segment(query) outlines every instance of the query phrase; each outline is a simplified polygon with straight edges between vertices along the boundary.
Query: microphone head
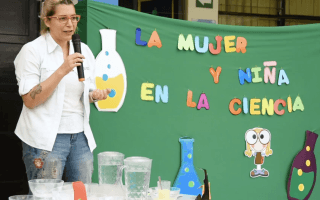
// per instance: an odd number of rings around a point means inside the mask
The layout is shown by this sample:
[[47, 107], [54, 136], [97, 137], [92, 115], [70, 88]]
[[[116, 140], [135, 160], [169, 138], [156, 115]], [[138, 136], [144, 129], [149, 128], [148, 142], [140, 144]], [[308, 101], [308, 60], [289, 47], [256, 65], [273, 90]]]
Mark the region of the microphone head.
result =
[[72, 35], [72, 42], [81, 41], [80, 36], [79, 34], [76, 34]]

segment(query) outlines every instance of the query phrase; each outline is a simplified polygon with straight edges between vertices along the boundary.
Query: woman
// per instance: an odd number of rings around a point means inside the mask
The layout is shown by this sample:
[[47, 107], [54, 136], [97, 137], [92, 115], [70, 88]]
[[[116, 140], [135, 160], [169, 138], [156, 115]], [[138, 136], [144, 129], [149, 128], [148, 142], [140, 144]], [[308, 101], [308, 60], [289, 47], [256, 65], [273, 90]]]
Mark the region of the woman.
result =
[[[41, 18], [44, 26], [40, 37], [24, 45], [14, 61], [19, 88], [19, 92], [23, 100], [23, 108], [16, 128], [15, 133], [22, 141], [23, 149], [23, 158], [26, 168], [28, 180], [35, 179], [62, 179], [62, 174], [65, 169], [65, 177], [68, 182], [80, 181], [90, 184], [93, 170], [93, 151], [96, 145], [89, 123], [90, 105], [88, 104], [98, 100], [105, 100], [111, 89], [100, 90], [95, 89], [94, 78], [94, 70], [95, 58], [88, 46], [81, 43], [81, 53], [74, 53], [72, 41], [72, 36], [76, 30], [80, 16], [76, 14], [72, 0], [45, 0]], [[85, 81], [79, 82], [76, 68], [82, 62], [84, 67]]]

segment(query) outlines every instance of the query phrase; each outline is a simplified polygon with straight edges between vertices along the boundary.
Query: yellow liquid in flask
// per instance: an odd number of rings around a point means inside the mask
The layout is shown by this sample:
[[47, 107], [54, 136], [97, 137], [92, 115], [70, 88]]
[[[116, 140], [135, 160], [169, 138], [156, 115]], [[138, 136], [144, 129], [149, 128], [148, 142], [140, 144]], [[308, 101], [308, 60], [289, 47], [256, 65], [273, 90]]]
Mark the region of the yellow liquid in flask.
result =
[[99, 108], [102, 109], [116, 109], [119, 105], [124, 94], [124, 79], [123, 74], [121, 74], [113, 78], [107, 78], [109, 79], [105, 81], [100, 77], [96, 77], [96, 83], [97, 89], [103, 90], [109, 88], [115, 90], [115, 96], [113, 97], [108, 96], [107, 99], [103, 100], [97, 102]]

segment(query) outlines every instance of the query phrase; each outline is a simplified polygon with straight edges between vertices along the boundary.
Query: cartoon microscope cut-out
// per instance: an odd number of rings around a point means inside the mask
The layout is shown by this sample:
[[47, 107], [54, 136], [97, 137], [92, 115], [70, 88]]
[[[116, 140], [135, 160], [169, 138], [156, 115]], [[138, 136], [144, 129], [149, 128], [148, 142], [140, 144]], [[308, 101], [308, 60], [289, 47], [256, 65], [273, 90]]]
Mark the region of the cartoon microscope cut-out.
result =
[[95, 102], [96, 107], [100, 111], [113, 112], [117, 112], [122, 106], [126, 95], [127, 87], [127, 78], [124, 64], [120, 56], [116, 50], [116, 30], [108, 29], [101, 29], [100, 32], [102, 40], [102, 50], [96, 58], [96, 63], [95, 70], [96, 68], [95, 77], [95, 81], [97, 88], [102, 90], [107, 88], [111, 88], [111, 92], [106, 100]]
[[252, 170], [250, 173], [250, 177], [254, 178], [259, 176], [264, 177], [269, 177], [269, 173], [266, 169], [262, 168], [261, 170], [261, 165], [264, 164], [264, 158], [270, 156], [273, 152], [271, 148], [271, 134], [269, 130], [262, 128], [254, 128], [246, 131], [245, 136], [246, 145], [245, 156], [249, 157], [249, 159], [252, 155], [255, 157], [254, 162], [257, 168]]

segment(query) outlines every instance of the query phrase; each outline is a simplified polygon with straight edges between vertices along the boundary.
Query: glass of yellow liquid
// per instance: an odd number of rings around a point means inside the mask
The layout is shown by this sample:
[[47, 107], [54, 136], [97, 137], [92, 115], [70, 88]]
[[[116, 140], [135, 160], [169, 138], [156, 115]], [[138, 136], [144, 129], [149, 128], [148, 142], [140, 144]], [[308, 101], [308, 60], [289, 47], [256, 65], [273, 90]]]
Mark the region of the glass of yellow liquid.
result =
[[170, 198], [170, 192], [171, 182], [166, 180], [162, 180], [161, 183], [161, 187], [160, 184], [159, 180], [157, 183], [158, 187], [158, 196], [159, 194], [158, 199], [161, 200], [169, 200]]

